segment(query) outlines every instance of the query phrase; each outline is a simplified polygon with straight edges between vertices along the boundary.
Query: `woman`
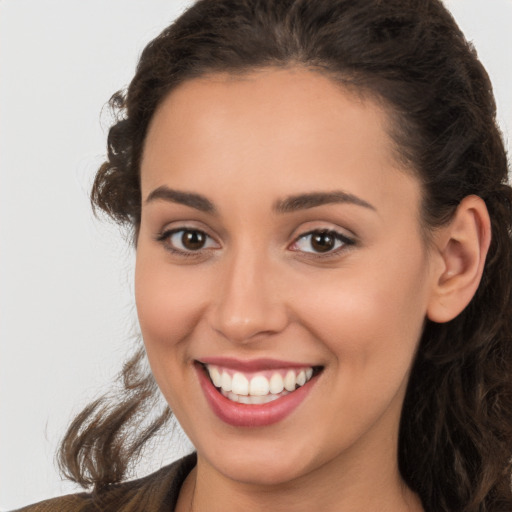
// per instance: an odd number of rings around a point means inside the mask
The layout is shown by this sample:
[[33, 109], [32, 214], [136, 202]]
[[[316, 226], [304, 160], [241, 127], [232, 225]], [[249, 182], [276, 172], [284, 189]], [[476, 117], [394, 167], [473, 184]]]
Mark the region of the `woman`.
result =
[[[136, 304], [145, 347], [124, 367], [124, 394], [95, 402], [73, 421], [59, 455], [64, 473], [92, 491], [39, 504], [26, 510], [276, 510], [511, 511], [510, 467], [512, 439], [511, 256], [511, 190], [507, 184], [507, 160], [495, 119], [495, 107], [488, 76], [445, 8], [436, 0], [318, 0], [200, 0], [145, 48], [129, 90], [112, 98], [120, 117], [109, 133], [108, 159], [99, 170], [92, 193], [93, 204], [132, 228], [136, 250]], [[172, 409], [198, 452], [139, 481], [123, 483], [128, 465], [168, 420]], [[142, 428], [141, 421], [153, 410], [159, 387], [169, 406]], [[152, 373], [143, 369], [146, 352]]]

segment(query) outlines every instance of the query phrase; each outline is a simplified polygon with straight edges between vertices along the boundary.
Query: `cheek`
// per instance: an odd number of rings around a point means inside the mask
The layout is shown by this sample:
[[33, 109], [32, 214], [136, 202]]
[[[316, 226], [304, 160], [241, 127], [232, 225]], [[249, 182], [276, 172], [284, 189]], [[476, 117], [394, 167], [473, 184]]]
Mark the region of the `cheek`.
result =
[[303, 318], [309, 318], [309, 327], [336, 357], [340, 366], [354, 371], [354, 375], [373, 375], [377, 378], [397, 372], [401, 374], [408, 370], [415, 352], [422, 330], [426, 313], [427, 295], [425, 263], [422, 250], [412, 255], [409, 247], [408, 258], [400, 259], [395, 248], [389, 259], [382, 256], [378, 261], [362, 260], [352, 267], [343, 269], [338, 276], [317, 282], [316, 293], [302, 303]]
[[146, 254], [138, 248], [135, 275], [135, 296], [140, 327], [150, 366], [156, 382], [174, 413], [180, 418], [187, 417], [183, 413], [183, 404], [179, 398], [185, 396], [192, 387], [190, 382], [185, 382], [182, 371], [192, 360], [188, 341], [202, 315], [206, 280], [185, 270], [181, 267], [177, 268], [163, 262], [155, 255]]
[[173, 346], [179, 344], [191, 331], [201, 315], [205, 295], [204, 293], [207, 280], [196, 272], [174, 271], [172, 266], [163, 264], [156, 259], [150, 257], [142, 252], [137, 257], [135, 276], [135, 293], [138, 317], [144, 341], [149, 353], [158, 350], [172, 349]]

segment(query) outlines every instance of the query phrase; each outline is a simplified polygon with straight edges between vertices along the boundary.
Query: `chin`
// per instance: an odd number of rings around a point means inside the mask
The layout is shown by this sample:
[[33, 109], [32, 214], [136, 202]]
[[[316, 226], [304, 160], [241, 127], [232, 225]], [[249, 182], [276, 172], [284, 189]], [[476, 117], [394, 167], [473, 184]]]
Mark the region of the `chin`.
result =
[[287, 484], [313, 471], [317, 466], [306, 448], [301, 450], [298, 444], [291, 450], [289, 444], [279, 443], [281, 446], [275, 446], [271, 439], [267, 439], [263, 444], [268, 445], [263, 447], [261, 443], [248, 441], [249, 446], [240, 447], [240, 443], [230, 443], [232, 448], [223, 450], [219, 445], [219, 450], [207, 451], [202, 455], [198, 452], [204, 459], [220, 473], [232, 480], [251, 485], [271, 486]]
[[257, 460], [249, 460], [242, 458], [232, 461], [216, 461], [219, 471], [227, 477], [235, 481], [246, 484], [256, 486], [275, 486], [287, 484], [308, 473], [307, 468], [292, 463], [284, 458], [280, 461], [276, 461], [273, 457], [270, 461], [268, 457], [262, 457]]

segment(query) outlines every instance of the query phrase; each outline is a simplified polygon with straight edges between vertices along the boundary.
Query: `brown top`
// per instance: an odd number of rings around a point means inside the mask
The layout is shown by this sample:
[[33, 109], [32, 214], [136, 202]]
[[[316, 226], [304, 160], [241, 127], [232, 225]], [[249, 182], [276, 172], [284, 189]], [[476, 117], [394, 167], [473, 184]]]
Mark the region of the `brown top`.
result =
[[87, 493], [79, 493], [46, 500], [36, 504], [21, 508], [13, 512], [173, 512], [175, 508], [180, 489], [186, 477], [196, 464], [196, 454], [193, 453], [143, 478], [111, 486], [104, 492], [97, 496]]

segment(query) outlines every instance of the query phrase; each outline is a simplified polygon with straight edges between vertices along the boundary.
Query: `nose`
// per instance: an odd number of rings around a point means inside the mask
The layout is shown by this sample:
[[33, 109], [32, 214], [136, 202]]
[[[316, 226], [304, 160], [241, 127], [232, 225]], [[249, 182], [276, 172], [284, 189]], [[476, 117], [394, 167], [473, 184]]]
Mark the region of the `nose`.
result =
[[280, 332], [288, 325], [288, 315], [277, 276], [279, 269], [264, 255], [260, 254], [252, 247], [245, 251], [240, 250], [230, 258], [223, 262], [222, 270], [218, 276], [219, 286], [215, 295], [210, 313], [210, 324], [213, 329], [232, 342], [246, 344]]

